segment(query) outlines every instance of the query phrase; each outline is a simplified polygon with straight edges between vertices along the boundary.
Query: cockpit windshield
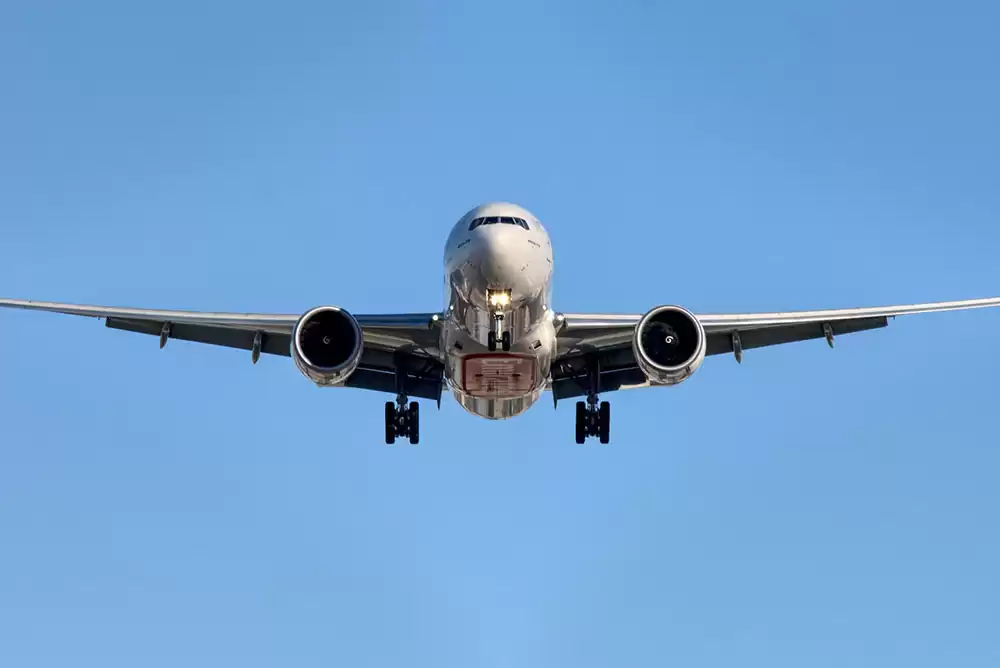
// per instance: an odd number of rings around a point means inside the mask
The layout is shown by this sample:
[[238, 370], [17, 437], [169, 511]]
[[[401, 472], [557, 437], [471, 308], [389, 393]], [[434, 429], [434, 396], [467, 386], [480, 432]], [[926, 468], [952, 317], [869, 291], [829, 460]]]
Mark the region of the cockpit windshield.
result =
[[488, 216], [474, 219], [469, 225], [469, 232], [483, 225], [502, 224], [516, 225], [528, 231], [529, 226], [526, 220], [517, 217], [503, 216]]

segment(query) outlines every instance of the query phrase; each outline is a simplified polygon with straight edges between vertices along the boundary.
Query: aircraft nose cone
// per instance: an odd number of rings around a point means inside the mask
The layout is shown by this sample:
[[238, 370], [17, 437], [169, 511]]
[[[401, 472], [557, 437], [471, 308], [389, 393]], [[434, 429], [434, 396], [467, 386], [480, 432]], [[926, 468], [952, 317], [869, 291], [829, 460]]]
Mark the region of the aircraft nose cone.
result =
[[523, 259], [520, 255], [516, 237], [510, 233], [521, 231], [517, 229], [511, 229], [506, 226], [494, 226], [494, 229], [484, 230], [481, 249], [480, 262], [480, 270], [484, 278], [492, 287], [503, 288], [514, 288], [523, 269]]
[[539, 298], [546, 288], [551, 272], [551, 258], [547, 256], [545, 248], [520, 226], [500, 223], [484, 225], [472, 232], [449, 281], [469, 303], [481, 308], [491, 308], [488, 298], [490, 291], [509, 291], [510, 301], [508, 308], [515, 308], [526, 301]]

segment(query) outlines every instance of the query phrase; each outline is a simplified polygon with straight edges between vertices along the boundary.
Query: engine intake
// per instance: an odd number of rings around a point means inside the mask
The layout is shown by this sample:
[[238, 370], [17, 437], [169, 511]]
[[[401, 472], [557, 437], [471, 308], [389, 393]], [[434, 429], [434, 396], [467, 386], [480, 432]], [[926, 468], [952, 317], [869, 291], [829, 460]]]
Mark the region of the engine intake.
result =
[[699, 368], [706, 355], [706, 336], [703, 326], [693, 314], [681, 307], [668, 305], [655, 308], [643, 316], [636, 328], [633, 340], [634, 357], [652, 385], [674, 385], [686, 380]]
[[320, 386], [334, 386], [343, 384], [356, 369], [360, 361], [363, 348], [363, 334], [357, 320], [345, 310], [330, 305], [312, 309], [302, 316], [293, 328], [291, 353], [297, 368], [308, 378]]

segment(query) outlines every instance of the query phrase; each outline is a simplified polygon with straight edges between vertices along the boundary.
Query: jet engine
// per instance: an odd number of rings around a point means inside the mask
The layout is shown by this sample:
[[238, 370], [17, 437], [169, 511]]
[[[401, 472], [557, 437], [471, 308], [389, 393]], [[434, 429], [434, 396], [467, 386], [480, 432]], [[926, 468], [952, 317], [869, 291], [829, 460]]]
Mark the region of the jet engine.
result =
[[703, 326], [692, 313], [680, 307], [667, 305], [655, 308], [644, 315], [636, 327], [633, 339], [633, 352], [638, 365], [652, 385], [675, 385], [687, 379], [699, 368], [706, 355], [706, 336]]
[[363, 348], [363, 334], [357, 320], [345, 310], [331, 306], [322, 306], [310, 310], [299, 319], [292, 332], [291, 355], [301, 373], [319, 386], [334, 386], [343, 384], [356, 369], [360, 361]]

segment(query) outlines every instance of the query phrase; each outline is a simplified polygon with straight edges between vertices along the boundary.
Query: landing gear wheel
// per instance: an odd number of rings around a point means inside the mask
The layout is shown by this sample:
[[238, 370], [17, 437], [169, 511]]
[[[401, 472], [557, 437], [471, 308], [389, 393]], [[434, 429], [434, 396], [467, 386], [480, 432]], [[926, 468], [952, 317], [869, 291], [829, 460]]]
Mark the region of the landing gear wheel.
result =
[[394, 444], [397, 438], [408, 438], [409, 442], [415, 445], [419, 443], [419, 402], [411, 402], [407, 405], [405, 396], [401, 396], [396, 402], [385, 402], [385, 441], [387, 445]]
[[510, 351], [511, 347], [511, 336], [510, 331], [504, 331], [502, 334], [502, 347], [503, 351]]
[[496, 332], [491, 330], [488, 334], [488, 339], [487, 346], [489, 351], [492, 352], [496, 351], [497, 340], [496, 339]]
[[600, 404], [598, 419], [598, 432], [600, 443], [605, 444], [609, 444], [610, 430], [610, 421], [611, 417], [610, 412], [610, 406], [609, 402], [605, 401]]
[[388, 446], [395, 442], [396, 434], [395, 421], [396, 423], [396, 411], [394, 402], [389, 401], [385, 403], [385, 442]]
[[416, 402], [411, 402], [407, 414], [408, 429], [409, 435], [409, 440], [411, 444], [415, 445], [419, 443], [419, 404]]
[[608, 444], [610, 440], [610, 403], [605, 401], [598, 404], [591, 399], [586, 402], [580, 401], [576, 403], [575, 439], [577, 444], [583, 444], [588, 437], [597, 437], [602, 444]]

